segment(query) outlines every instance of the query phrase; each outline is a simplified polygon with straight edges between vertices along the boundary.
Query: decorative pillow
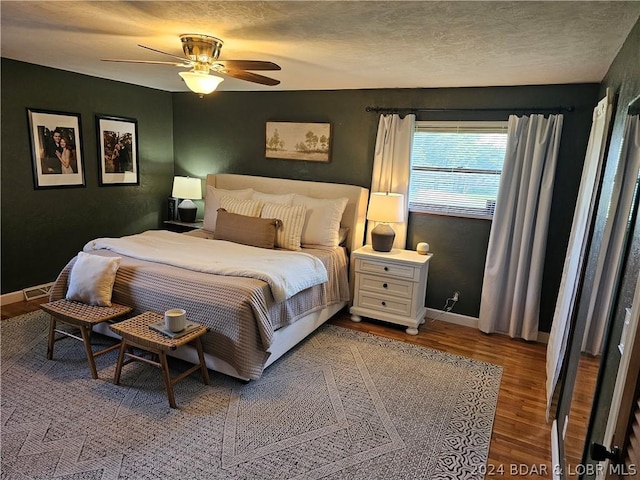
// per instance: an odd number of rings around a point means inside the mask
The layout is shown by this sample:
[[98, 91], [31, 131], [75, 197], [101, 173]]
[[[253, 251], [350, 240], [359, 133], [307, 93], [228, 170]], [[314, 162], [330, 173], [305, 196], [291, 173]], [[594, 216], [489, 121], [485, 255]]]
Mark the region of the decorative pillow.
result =
[[240, 199], [251, 199], [253, 193], [253, 189], [233, 190], [220, 189], [209, 185], [207, 188], [205, 198], [205, 210], [203, 226], [204, 230], [214, 231], [215, 229], [217, 216], [217, 211], [220, 206], [220, 198], [223, 196], [231, 196]]
[[69, 279], [69, 284], [66, 299], [80, 302], [91, 305], [104, 306], [112, 306], [111, 302], [112, 292], [117, 270], [118, 270], [121, 258], [119, 257], [105, 257], [79, 252], [75, 263], [71, 271]]
[[217, 221], [214, 234], [214, 239], [225, 240], [233, 242], [263, 248], [274, 249], [276, 232], [281, 223], [278, 219], [266, 219], [236, 214], [228, 212], [223, 208], [218, 209]]
[[257, 200], [247, 199], [243, 199], [243, 200], [228, 196], [222, 196], [220, 199], [220, 207], [231, 213], [254, 217], [259, 217], [262, 209], [263, 203]]
[[292, 206], [288, 206], [281, 204], [267, 203], [262, 207], [261, 218], [272, 218], [279, 219], [282, 223], [282, 227], [276, 231], [276, 247], [291, 250], [301, 250], [301, 236], [304, 223], [306, 207], [304, 205]]
[[307, 208], [304, 228], [302, 233], [301, 242], [304, 245], [313, 245], [336, 246], [340, 245], [340, 224], [342, 216], [349, 199], [345, 197], [336, 199], [319, 199], [296, 194], [294, 198], [294, 205], [303, 205]]
[[254, 191], [252, 198], [253, 200], [257, 200], [263, 203], [272, 203], [289, 205], [289, 206], [293, 204], [294, 195], [293, 193], [287, 194], [271, 194]]

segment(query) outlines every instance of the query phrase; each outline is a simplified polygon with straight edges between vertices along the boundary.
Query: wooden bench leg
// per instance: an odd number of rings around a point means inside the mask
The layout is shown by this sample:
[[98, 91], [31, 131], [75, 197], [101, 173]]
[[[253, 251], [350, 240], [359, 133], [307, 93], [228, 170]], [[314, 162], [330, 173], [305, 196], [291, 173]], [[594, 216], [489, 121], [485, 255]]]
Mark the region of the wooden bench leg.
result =
[[167, 360], [166, 355], [164, 351], [159, 351], [160, 362], [163, 374], [166, 389], [170, 407], [173, 408], [177, 408], [174, 393], [172, 381], [170, 374]]
[[53, 360], [53, 354], [55, 339], [56, 320], [54, 316], [50, 314], [50, 322], [48, 342], [47, 355], [47, 360]]
[[114, 376], [114, 384], [119, 385], [121, 373], [124, 357], [125, 351], [132, 351], [132, 347], [127, 347], [126, 339], [122, 339], [120, 346], [119, 353]]
[[210, 380], [207, 367], [204, 358], [202, 345], [200, 336], [195, 339], [196, 350], [197, 351], [201, 369], [203, 380], [206, 385], [210, 385]]
[[98, 377], [92, 349], [91, 345], [89, 327], [81, 326], [80, 329], [87, 358], [92, 376], [93, 379], [97, 379]]

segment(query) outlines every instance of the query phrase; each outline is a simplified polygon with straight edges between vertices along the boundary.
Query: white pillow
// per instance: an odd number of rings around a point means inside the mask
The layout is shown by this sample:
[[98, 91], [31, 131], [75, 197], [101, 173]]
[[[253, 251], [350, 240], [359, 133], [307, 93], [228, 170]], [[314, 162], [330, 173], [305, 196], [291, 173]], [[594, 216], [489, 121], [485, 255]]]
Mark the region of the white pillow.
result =
[[239, 199], [225, 195], [220, 198], [220, 207], [226, 210], [227, 212], [252, 217], [259, 217], [262, 209], [263, 203], [257, 200], [247, 199]]
[[254, 191], [252, 199], [260, 201], [263, 203], [272, 203], [289, 205], [289, 206], [293, 204], [294, 195], [293, 193], [285, 194], [271, 194]]
[[278, 219], [282, 222], [282, 226], [276, 231], [276, 247], [291, 250], [301, 250], [301, 235], [304, 224], [306, 207], [303, 205], [293, 206], [271, 203], [267, 203], [262, 206], [261, 218]]
[[303, 205], [307, 208], [304, 228], [302, 233], [301, 242], [304, 245], [313, 245], [336, 246], [340, 245], [340, 224], [342, 216], [348, 202], [348, 198], [344, 197], [336, 199], [319, 199], [296, 194], [294, 197], [294, 205]]
[[104, 306], [112, 306], [111, 302], [112, 292], [117, 270], [118, 270], [121, 258], [119, 257], [105, 257], [79, 252], [75, 263], [71, 271], [69, 279], [69, 284], [66, 299], [80, 302], [91, 305]]
[[205, 210], [203, 226], [204, 230], [214, 231], [217, 218], [217, 211], [220, 206], [220, 198], [223, 196], [231, 196], [240, 199], [251, 199], [254, 190], [250, 188], [241, 190], [229, 190], [221, 189], [208, 185], [205, 198]]

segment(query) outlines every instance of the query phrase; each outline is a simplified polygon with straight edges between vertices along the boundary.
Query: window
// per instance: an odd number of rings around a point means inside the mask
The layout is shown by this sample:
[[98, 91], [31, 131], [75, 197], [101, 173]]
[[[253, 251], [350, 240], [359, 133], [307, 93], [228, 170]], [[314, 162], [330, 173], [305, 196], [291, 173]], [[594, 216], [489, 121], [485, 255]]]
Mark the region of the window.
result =
[[409, 211], [480, 218], [493, 218], [507, 142], [507, 122], [417, 122], [412, 146], [409, 197]]

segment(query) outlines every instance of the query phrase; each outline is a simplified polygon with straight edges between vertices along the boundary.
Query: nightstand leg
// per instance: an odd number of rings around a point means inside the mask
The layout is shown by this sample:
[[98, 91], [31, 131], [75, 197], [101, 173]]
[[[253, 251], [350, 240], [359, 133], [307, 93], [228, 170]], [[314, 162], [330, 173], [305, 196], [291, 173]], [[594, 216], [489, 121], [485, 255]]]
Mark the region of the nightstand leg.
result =
[[418, 333], [418, 329], [415, 327], [409, 327], [406, 329], [406, 333], [410, 335], [417, 335]]
[[361, 317], [359, 315], [353, 314], [352, 313], [351, 317], [350, 317], [353, 322], [359, 322], [361, 321]]

